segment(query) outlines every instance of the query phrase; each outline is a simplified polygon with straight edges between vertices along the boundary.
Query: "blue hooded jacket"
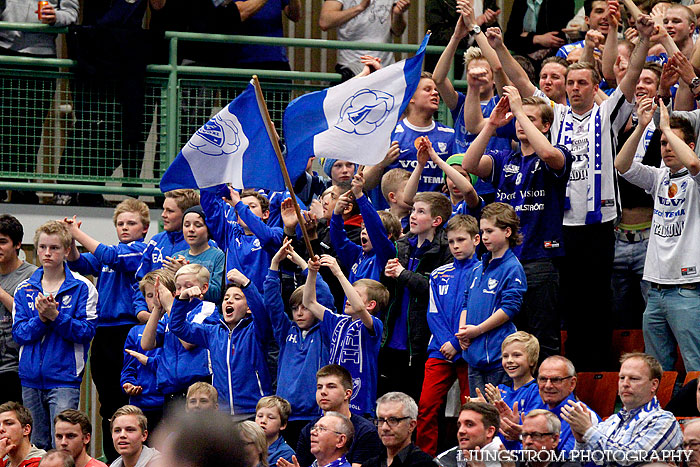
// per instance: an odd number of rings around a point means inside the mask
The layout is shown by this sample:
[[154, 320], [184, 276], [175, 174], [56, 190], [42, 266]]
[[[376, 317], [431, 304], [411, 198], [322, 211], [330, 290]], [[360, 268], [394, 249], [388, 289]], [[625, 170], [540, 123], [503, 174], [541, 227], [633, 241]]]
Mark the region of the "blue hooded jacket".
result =
[[54, 321], [42, 322], [35, 307], [35, 301], [38, 294], [44, 293], [41, 283], [44, 271], [43, 267], [39, 268], [26, 280], [18, 285], [14, 295], [13, 325], [12, 332], [14, 340], [20, 345], [19, 376], [23, 386], [44, 390], [62, 387], [80, 388], [90, 343], [96, 331], [98, 293], [90, 281], [79, 274], [71, 272], [64, 261], [65, 278], [54, 298], [57, 304], [58, 314]]
[[184, 239], [182, 229], [174, 232], [164, 231], [154, 235], [148, 243], [142, 257], [136, 272], [136, 279], [140, 280], [150, 271], [162, 268], [163, 262], [166, 256], [172, 257], [174, 253], [182, 250], [189, 249], [189, 246]]
[[139, 311], [147, 311], [147, 308], [135, 309], [132, 297], [133, 288], [136, 283], [135, 273], [141, 262], [147, 244], [141, 241], [134, 241], [129, 243], [120, 243], [112, 246], [101, 244], [96, 249], [94, 254], [84, 253], [75, 261], [69, 261], [68, 265], [72, 270], [84, 275], [91, 275], [98, 278], [97, 287], [99, 298], [97, 305], [97, 326], [108, 326], [131, 325], [138, 323], [136, 315]]
[[431, 272], [430, 283], [430, 302], [427, 314], [427, 322], [432, 334], [428, 346], [428, 358], [433, 358], [445, 360], [445, 356], [439, 351], [443, 344], [449, 341], [458, 352], [452, 361], [456, 361], [462, 358], [459, 341], [455, 335], [459, 329], [459, 323], [463, 302], [463, 292], [470, 282], [471, 274], [479, 262], [474, 254], [472, 258], [461, 260], [456, 260], [452, 263], [440, 267]]
[[[162, 349], [155, 359], [157, 378], [157, 388], [163, 394], [169, 394], [185, 390], [193, 383], [201, 380], [211, 375], [211, 368], [209, 354], [206, 348], [199, 346], [191, 350], [185, 349], [172, 328], [173, 311], [176, 305], [174, 303], [170, 315], [165, 314], [158, 323], [156, 334], [156, 344]], [[190, 326], [203, 322], [215, 324], [220, 316], [214, 303], [199, 301], [197, 306], [189, 307], [184, 319]], [[197, 343], [183, 338], [185, 342], [197, 345]]]
[[176, 300], [171, 310], [171, 330], [177, 336], [187, 342], [209, 349], [213, 371], [213, 386], [218, 390], [220, 410], [234, 414], [254, 414], [257, 403], [260, 398], [271, 394], [271, 380], [267, 364], [265, 342], [272, 337], [271, 325], [261, 295], [252, 283], [243, 290], [251, 313], [239, 321], [232, 330], [222, 319], [217, 324], [191, 322], [186, 324], [185, 316], [188, 310], [199, 307], [202, 302], [194, 298], [191, 302]]
[[[309, 390], [309, 382], [316, 379], [316, 372], [329, 362], [330, 339], [320, 330], [320, 322], [316, 322], [307, 331], [306, 336], [296, 323], [290, 319], [285, 311], [282, 296], [280, 279], [278, 271], [269, 270], [265, 283], [264, 291], [265, 305], [270, 318], [274, 335], [280, 347], [278, 374], [277, 395], [290, 402], [292, 409], [290, 420], [309, 420], [320, 416], [321, 411], [316, 402], [315, 392]], [[327, 307], [333, 308], [333, 298], [328, 287], [319, 274], [316, 282], [318, 302]]]
[[130, 396], [129, 403], [143, 409], [151, 409], [163, 407], [164, 401], [163, 395], [157, 391], [157, 377], [156, 373], [155, 358], [161, 350], [158, 348], [152, 350], [146, 351], [141, 347], [141, 338], [146, 325], [137, 325], [132, 328], [128, 334], [125, 343], [125, 349], [129, 349], [143, 354], [149, 357], [147, 365], [142, 364], [135, 358], [124, 351], [124, 361], [121, 375], [120, 384], [123, 388], [124, 383], [130, 383], [143, 388], [142, 392], [138, 395], [134, 396]]
[[[201, 190], [201, 196], [200, 200], [212, 238], [226, 254], [226, 273], [234, 268], [244, 272], [258, 289], [262, 289], [271, 258], [282, 245], [283, 231], [280, 227], [270, 227], [254, 214], [250, 210], [244, 203], [240, 202], [233, 208], [218, 197], [218, 187]], [[237, 222], [238, 216], [244, 221], [253, 235], [246, 235], [244, 229]]]
[[463, 309], [467, 309], [466, 324], [476, 326], [482, 323], [501, 308], [508, 315], [509, 321], [473, 339], [469, 347], [463, 354], [466, 361], [471, 367], [481, 370], [488, 371], [501, 366], [501, 344], [506, 337], [516, 331], [512, 319], [520, 310], [524, 294], [527, 288], [525, 274], [522, 266], [512, 251], [508, 249], [501, 258], [492, 259], [490, 252], [484, 254], [481, 262], [474, 270], [471, 277], [471, 283], [465, 293]]

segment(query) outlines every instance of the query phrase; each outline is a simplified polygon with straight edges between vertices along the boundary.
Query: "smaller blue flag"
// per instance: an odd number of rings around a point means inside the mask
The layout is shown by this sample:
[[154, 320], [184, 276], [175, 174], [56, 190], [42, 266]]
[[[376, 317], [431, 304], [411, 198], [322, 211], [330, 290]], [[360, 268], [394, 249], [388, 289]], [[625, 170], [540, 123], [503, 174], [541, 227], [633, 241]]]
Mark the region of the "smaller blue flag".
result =
[[160, 182], [160, 188], [162, 192], [183, 188], [206, 188], [230, 182], [234, 188], [263, 188], [273, 191], [285, 190], [284, 179], [274, 149], [267, 133], [254, 86], [251, 82], [244, 91], [212, 118], [193, 135], [165, 172]]

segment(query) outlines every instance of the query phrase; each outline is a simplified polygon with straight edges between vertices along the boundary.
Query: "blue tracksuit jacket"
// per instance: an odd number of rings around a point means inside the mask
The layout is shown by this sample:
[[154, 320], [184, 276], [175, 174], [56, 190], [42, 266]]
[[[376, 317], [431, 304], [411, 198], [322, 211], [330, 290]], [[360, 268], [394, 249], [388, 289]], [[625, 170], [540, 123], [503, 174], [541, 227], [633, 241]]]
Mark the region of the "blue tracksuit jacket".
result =
[[463, 260], [456, 260], [452, 263], [440, 267], [431, 272], [430, 283], [430, 301], [427, 316], [428, 325], [432, 334], [428, 346], [428, 358], [445, 359], [444, 355], [439, 351], [443, 344], [449, 341], [458, 352], [453, 361], [461, 358], [460, 344], [455, 334], [459, 329], [459, 321], [463, 304], [463, 292], [470, 282], [472, 272], [478, 263], [475, 255], [471, 258]]
[[143, 241], [135, 241], [128, 243], [120, 243], [116, 245], [108, 245], [100, 244], [94, 254], [88, 253], [81, 254], [77, 260], [68, 262], [69, 268], [83, 275], [91, 275], [98, 278], [97, 287], [99, 298], [97, 305], [97, 326], [107, 326], [132, 325], [137, 323], [136, 314], [141, 311], [146, 311], [148, 308], [134, 309], [132, 297], [133, 288], [136, 283], [135, 273], [141, 262], [146, 245]]
[[[207, 349], [200, 346], [192, 350], [186, 350], [172, 329], [172, 309], [169, 317], [166, 313], [158, 323], [156, 339], [157, 345], [162, 348], [156, 358], [157, 386], [159, 391], [163, 394], [169, 394], [185, 390], [193, 383], [201, 380], [211, 375], [211, 365]], [[200, 301], [196, 307], [192, 307], [187, 310], [185, 320], [191, 326], [197, 323], [208, 323], [215, 324], [220, 316], [214, 303]], [[198, 345], [194, 342], [183, 339], [187, 343]]]
[[269, 317], [264, 309], [262, 297], [256, 288], [252, 285], [243, 290], [251, 313], [245, 317], [231, 330], [223, 320], [215, 324], [203, 323], [186, 323], [185, 316], [186, 312], [194, 307], [198, 307], [199, 299], [191, 302], [175, 300], [171, 312], [171, 329], [174, 334], [186, 341], [210, 350], [213, 373], [213, 386], [218, 390], [220, 410], [237, 414], [254, 414], [257, 403], [260, 398], [271, 394], [271, 380], [266, 360], [266, 343], [272, 333]]
[[[281, 246], [284, 231], [278, 227], [269, 227], [259, 218], [243, 203], [238, 203], [234, 209], [217, 196], [217, 187], [201, 190], [201, 204], [206, 216], [206, 221], [213, 239], [226, 254], [226, 272], [236, 268], [245, 274], [260, 291], [262, 289], [271, 258]], [[236, 222], [239, 215], [254, 235], [246, 235], [244, 229]]]
[[483, 255], [481, 263], [474, 269], [469, 287], [465, 293], [465, 299], [463, 309], [467, 310], [466, 324], [479, 325], [499, 309], [503, 310], [508, 316], [510, 320], [498, 327], [473, 339], [468, 349], [464, 351], [463, 355], [468, 364], [473, 367], [482, 370], [487, 371], [501, 366], [501, 344], [506, 337], [517, 330], [511, 320], [520, 310], [524, 293], [527, 287], [523, 268], [510, 248], [501, 258], [492, 259], [489, 251]]
[[44, 271], [43, 267], [38, 269], [26, 280], [18, 285], [15, 292], [14, 301], [12, 334], [16, 342], [20, 345], [19, 376], [23, 386], [44, 390], [62, 387], [80, 388], [90, 343], [96, 330], [98, 292], [90, 281], [79, 274], [71, 272], [64, 262], [65, 279], [55, 296], [59, 313], [55, 320], [44, 324], [35, 308], [35, 301], [38, 294], [44, 292], [41, 283]]
[[180, 229], [179, 231], [171, 232], [164, 231], [154, 235], [148, 243], [142, 257], [136, 272], [136, 277], [139, 281], [150, 271], [162, 268], [162, 264], [166, 256], [172, 257], [173, 253], [190, 248], [184, 239], [183, 233]]
[[157, 380], [155, 359], [160, 351], [160, 347], [146, 352], [141, 346], [141, 339], [145, 325], [137, 325], [132, 328], [128, 334], [125, 343], [125, 349], [129, 349], [143, 354], [149, 357], [148, 365], [143, 365], [134, 357], [124, 351], [124, 361], [120, 381], [122, 388], [125, 383], [130, 383], [134, 385], [141, 386], [143, 389], [140, 395], [130, 397], [129, 403], [143, 409], [151, 409], [163, 407], [164, 401], [163, 395], [157, 391]]
[[387, 262], [391, 258], [396, 257], [396, 245], [388, 239], [388, 235], [378, 214], [367, 196], [361, 196], [357, 201], [367, 233], [372, 244], [371, 252], [364, 253], [362, 247], [350, 241], [344, 228], [344, 222], [341, 215], [333, 214], [330, 223], [330, 236], [332, 244], [342, 265], [350, 271], [348, 278], [351, 283], [364, 278], [379, 281], [382, 275]]
[[[309, 420], [320, 416], [321, 411], [316, 402], [315, 392], [309, 390], [316, 378], [316, 372], [322, 367], [328, 364], [329, 358], [330, 339], [320, 330], [320, 322], [316, 322], [303, 337], [303, 332], [295, 322], [290, 319], [285, 311], [282, 299], [281, 285], [278, 271], [269, 270], [265, 283], [264, 291], [265, 305], [270, 318], [274, 335], [280, 347], [278, 366], [278, 374], [277, 395], [289, 401], [292, 407], [291, 420]], [[317, 301], [327, 307], [333, 307], [333, 298], [328, 287], [319, 274], [317, 278]]]

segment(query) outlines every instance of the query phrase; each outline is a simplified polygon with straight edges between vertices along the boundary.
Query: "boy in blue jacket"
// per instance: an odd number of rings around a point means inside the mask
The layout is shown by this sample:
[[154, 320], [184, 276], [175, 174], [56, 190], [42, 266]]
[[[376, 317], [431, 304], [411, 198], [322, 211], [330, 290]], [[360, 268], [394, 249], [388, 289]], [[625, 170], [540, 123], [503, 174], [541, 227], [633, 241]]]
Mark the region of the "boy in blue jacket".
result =
[[[109, 418], [119, 408], [128, 403], [128, 399], [120, 389], [119, 379], [123, 364], [123, 350], [127, 335], [133, 326], [148, 319], [148, 312], [141, 300], [131, 300], [136, 283], [135, 274], [146, 247], [144, 239], [150, 224], [150, 214], [147, 204], [129, 197], [117, 205], [113, 214], [113, 220], [119, 244], [107, 245], [97, 241], [81, 229], [81, 224], [75, 216], [63, 220], [74, 240], [68, 259], [68, 266], [75, 272], [96, 277], [99, 297], [97, 305], [97, 328], [91, 351], [91, 361], [92, 377], [98, 392], [103, 433], [109, 431]], [[105, 443], [105, 455], [110, 461], [119, 457], [111, 443]], [[74, 242], [81, 243], [89, 252], [80, 254]]]
[[[349, 272], [348, 279], [351, 283], [364, 278], [379, 281], [388, 260], [396, 256], [396, 248], [393, 241], [398, 239], [401, 235], [401, 224], [390, 212], [384, 211], [378, 213], [367, 196], [363, 192], [365, 182], [361, 171], [353, 176], [351, 192], [340, 196], [335, 205], [330, 223], [330, 239], [339, 261]], [[363, 223], [360, 235], [361, 246], [350, 241], [344, 227], [343, 213], [351, 201], [350, 195], [354, 196], [356, 202], [359, 207]]]
[[[226, 254], [226, 271], [237, 270], [246, 272], [258, 290], [262, 289], [271, 258], [282, 244], [283, 232], [282, 228], [268, 226], [265, 222], [269, 216], [269, 200], [254, 189], [247, 189], [239, 192], [232, 188], [221, 186], [201, 190], [201, 203], [212, 238]], [[219, 196], [226, 187], [230, 202], [225, 201]]]
[[91, 282], [79, 274], [70, 271], [65, 261], [71, 246], [72, 238], [65, 225], [58, 221], [49, 221], [38, 228], [35, 234], [34, 243], [41, 266], [25, 281], [19, 284], [15, 292], [13, 315], [13, 337], [20, 346], [19, 375], [22, 386], [23, 404], [30, 410], [34, 423], [32, 433], [32, 443], [43, 449], [49, 449], [52, 445], [54, 430], [53, 417], [65, 409], [78, 409], [81, 383], [91, 339], [95, 335], [97, 292]]
[[[309, 391], [309, 381], [313, 381], [318, 370], [327, 364], [329, 357], [330, 337], [321, 332], [321, 324], [310, 311], [302, 303], [304, 284], [296, 288], [289, 298], [292, 319], [287, 315], [283, 301], [279, 265], [282, 260], [288, 258], [301, 269], [303, 273], [307, 272], [307, 264], [291, 246], [293, 240], [288, 238], [277, 253], [273, 256], [265, 283], [264, 290], [265, 308], [269, 314], [275, 339], [279, 345], [278, 376], [277, 395], [290, 402], [292, 409], [292, 414], [285, 432], [285, 438], [291, 445], [296, 446], [296, 438], [301, 430], [309, 421], [317, 418], [321, 413], [316, 402], [315, 394]], [[317, 287], [320, 303], [332, 309], [334, 299], [326, 283], [319, 277]]]
[[275, 466], [278, 460], [281, 458], [289, 462], [293, 462], [292, 456], [294, 456], [295, 452], [281, 435], [281, 431], [285, 430], [292, 409], [290, 403], [283, 398], [275, 395], [262, 397], [259, 401], [256, 406], [255, 422], [264, 430], [268, 448], [268, 466]]
[[480, 222], [483, 243], [487, 251], [475, 269], [465, 294], [463, 309], [460, 319], [460, 329], [457, 336], [464, 351], [464, 357], [469, 365], [469, 378], [470, 394], [474, 394], [477, 387], [483, 389], [487, 382], [496, 385], [507, 382], [507, 375], [501, 364], [501, 346], [505, 338], [516, 331], [511, 319], [519, 312], [527, 286], [523, 268], [511, 249], [520, 243], [522, 239], [518, 231], [519, 219], [514, 209], [505, 203], [496, 202], [488, 205], [484, 208]]
[[[166, 405], [184, 401], [188, 387], [194, 382], [211, 380], [208, 350], [184, 339], [179, 339], [172, 329], [172, 310], [174, 300], [182, 291], [197, 286], [204, 294], [208, 288], [209, 272], [200, 264], [189, 264], [179, 269], [175, 277], [175, 295], [165, 287], [156, 275], [154, 284], [155, 294], [152, 305], [153, 310], [142, 335], [141, 346], [144, 350], [151, 350], [161, 346], [161, 351], [156, 358], [157, 388], [164, 396]], [[198, 306], [188, 309], [184, 318], [190, 326], [194, 323], [216, 323], [220, 316], [214, 303], [199, 301]]]
[[165, 199], [163, 203], [163, 210], [161, 215], [164, 231], [153, 236], [147, 245], [136, 273], [136, 277], [139, 281], [150, 271], [163, 267], [164, 262], [170, 260], [174, 253], [189, 248], [182, 233], [182, 219], [184, 212], [191, 207], [200, 204], [200, 195], [193, 189], [178, 189], [164, 193]]
[[466, 215], [456, 215], [449, 220], [445, 229], [449, 247], [455, 262], [436, 268], [430, 275], [430, 299], [427, 317], [428, 325], [432, 334], [428, 346], [428, 356], [425, 366], [425, 372], [419, 405], [416, 444], [424, 451], [433, 456], [437, 454], [438, 440], [438, 417], [440, 407], [444, 405], [448, 392], [455, 380], [459, 380], [460, 390], [460, 405], [469, 394], [467, 363], [462, 358], [459, 342], [455, 335], [459, 328], [459, 322], [463, 301], [461, 295], [470, 281], [472, 271], [478, 262], [475, 251], [480, 241], [478, 223], [474, 217]]
[[265, 311], [262, 297], [250, 279], [234, 268], [227, 275], [230, 284], [226, 290], [222, 307], [223, 319], [216, 323], [186, 322], [186, 314], [202, 306], [201, 296], [207, 291], [196, 285], [183, 289], [179, 294], [178, 300], [173, 304], [170, 327], [173, 333], [182, 339], [210, 350], [213, 373], [213, 385], [219, 394], [219, 410], [235, 414], [254, 414], [258, 400], [271, 394], [271, 380], [266, 360], [266, 342], [271, 339], [272, 332], [269, 317]]
[[[335, 258], [323, 254], [320, 259], [316, 258], [310, 259], [308, 265], [309, 270], [303, 294], [303, 305], [313, 313], [316, 318], [322, 322], [321, 331], [331, 339], [331, 350], [329, 363], [341, 365], [349, 371], [353, 380], [353, 395], [349, 405], [350, 411], [361, 416], [373, 413], [377, 390], [377, 363], [383, 327], [381, 320], [374, 315], [385, 309], [389, 300], [389, 292], [381, 283], [370, 279], [361, 279], [352, 284], [347, 280]], [[340, 283], [346, 295], [345, 315], [338, 315], [318, 302], [316, 291], [316, 277], [321, 266], [328, 267]]]

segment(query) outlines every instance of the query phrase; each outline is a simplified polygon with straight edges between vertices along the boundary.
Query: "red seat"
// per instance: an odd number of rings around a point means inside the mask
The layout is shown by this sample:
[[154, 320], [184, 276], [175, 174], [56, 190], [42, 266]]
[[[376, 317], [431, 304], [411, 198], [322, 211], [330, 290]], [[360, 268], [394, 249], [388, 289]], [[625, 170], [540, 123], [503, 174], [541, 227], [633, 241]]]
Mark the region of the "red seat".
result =
[[684, 381], [684, 385], [697, 378], [700, 377], [700, 371], [689, 371], [691, 372], [687, 372]]
[[641, 329], [631, 329], [627, 330], [614, 330], [612, 338], [612, 349], [615, 359], [618, 360], [624, 353], [639, 352], [644, 352], [644, 341], [643, 334]]
[[562, 330], [560, 331], [561, 335], [561, 348], [560, 355], [564, 356], [565, 354], [565, 343], [567, 339], [568, 335], [566, 330]]
[[595, 411], [599, 416], [603, 418], [613, 414], [618, 391], [618, 386], [619, 372], [580, 372], [577, 376], [577, 386], [575, 392], [579, 399], [585, 403]]
[[678, 375], [677, 371], [665, 371], [660, 382], [656, 395], [657, 398], [661, 407], [665, 407], [670, 400], [673, 394], [673, 391]]

